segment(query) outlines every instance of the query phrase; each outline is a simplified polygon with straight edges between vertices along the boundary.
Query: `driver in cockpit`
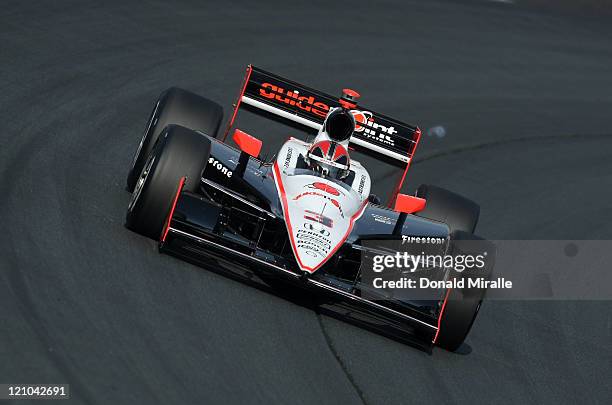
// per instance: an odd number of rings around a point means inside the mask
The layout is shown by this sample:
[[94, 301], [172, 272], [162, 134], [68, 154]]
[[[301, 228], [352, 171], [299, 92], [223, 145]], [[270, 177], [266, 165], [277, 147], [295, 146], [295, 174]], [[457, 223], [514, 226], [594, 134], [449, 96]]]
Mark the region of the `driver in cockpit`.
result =
[[331, 110], [318, 134], [309, 149], [305, 157], [305, 162], [311, 170], [318, 172], [328, 177], [340, 180], [346, 179], [350, 172], [350, 158], [348, 154], [348, 146], [349, 140], [355, 128], [355, 120], [352, 114], [348, 110], [338, 107]]

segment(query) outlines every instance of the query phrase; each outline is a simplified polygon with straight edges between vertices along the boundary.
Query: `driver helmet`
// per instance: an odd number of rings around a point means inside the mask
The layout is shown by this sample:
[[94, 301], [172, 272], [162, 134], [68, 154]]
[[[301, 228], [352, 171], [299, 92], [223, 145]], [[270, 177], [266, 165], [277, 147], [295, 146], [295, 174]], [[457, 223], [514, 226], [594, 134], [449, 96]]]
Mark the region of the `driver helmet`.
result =
[[342, 144], [327, 140], [323, 140], [313, 144], [309, 149], [307, 153], [307, 161], [310, 169], [329, 177], [337, 179], [343, 179], [348, 176], [349, 172], [350, 160], [347, 150]]

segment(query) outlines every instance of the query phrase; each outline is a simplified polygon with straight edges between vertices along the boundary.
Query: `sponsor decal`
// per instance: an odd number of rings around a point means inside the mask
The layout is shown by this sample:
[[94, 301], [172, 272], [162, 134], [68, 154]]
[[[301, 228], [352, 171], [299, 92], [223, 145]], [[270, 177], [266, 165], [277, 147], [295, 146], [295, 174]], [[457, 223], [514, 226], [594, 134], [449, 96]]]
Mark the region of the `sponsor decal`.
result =
[[305, 213], [304, 218], [308, 220], [316, 222], [331, 228], [333, 227], [333, 220], [330, 218], [323, 215], [319, 213], [316, 213], [310, 210], [305, 210]]
[[233, 173], [224, 165], [219, 161], [212, 157], [210, 157], [207, 163], [211, 165], [223, 174], [229, 178], [231, 178]]
[[330, 108], [327, 104], [315, 100], [314, 96], [301, 96], [298, 90], [287, 90], [267, 82], [262, 84], [259, 90], [260, 95], [269, 99], [273, 99], [291, 106], [295, 106], [306, 112], [310, 112], [323, 118], [325, 118]]
[[294, 201], [296, 201], [303, 197], [308, 196], [318, 196], [323, 198], [332, 203], [339, 211], [342, 218], [344, 218], [344, 213], [338, 201], [328, 196], [318, 192], [311, 191], [307, 191], [300, 194], [293, 198]]
[[391, 146], [395, 146], [395, 143], [393, 139], [390, 135], [397, 134], [397, 130], [392, 126], [387, 127], [374, 121], [374, 118], [372, 113], [368, 111], [354, 110], [350, 110], [356, 121], [355, 132], [359, 133], [366, 138], [376, 141], [376, 142]]
[[425, 244], [442, 244], [446, 243], [446, 238], [436, 237], [421, 237], [415, 236], [401, 235], [402, 239], [402, 244], [408, 243]]
[[284, 161], [284, 165], [285, 169], [288, 169], [290, 164], [293, 151], [293, 148], [289, 147], [287, 149], [287, 153]]
[[359, 194], [363, 194], [364, 185], [365, 185], [366, 176], [362, 174], [360, 180], [360, 182], [358, 188], [358, 192]]
[[[307, 96], [301, 95], [298, 89], [288, 90], [268, 82], [264, 82], [259, 89], [259, 95], [268, 99], [277, 101], [285, 104], [289, 106], [294, 106], [302, 110], [316, 115], [322, 118], [326, 117], [330, 109], [329, 105], [323, 102], [316, 100], [314, 96]], [[354, 117], [356, 122], [355, 132], [359, 133], [363, 137], [384, 145], [395, 146], [395, 142], [391, 136], [398, 133], [394, 126], [386, 126], [376, 122], [372, 112], [359, 110], [350, 110]]]
[[315, 257], [320, 256], [324, 257], [328, 255], [331, 250], [331, 240], [323, 236], [320, 232], [316, 232], [308, 230], [299, 229], [296, 234], [296, 247], [303, 249], [306, 254]]
[[330, 232], [327, 230], [323, 228], [320, 228], [313, 224], [309, 222], [306, 222], [302, 225], [304, 225], [304, 228], [308, 230], [313, 232], [317, 232], [322, 235], [327, 237], [330, 236]]
[[334, 187], [325, 183], [319, 182], [313, 182], [315, 183], [308, 184], [306, 187], [308, 188], [321, 190], [335, 196], [339, 196], [341, 195], [340, 191], [339, 191]]
[[390, 225], [394, 223], [392, 218], [378, 214], [373, 213], [371, 214], [375, 221]]
[[[268, 99], [277, 101], [290, 106], [294, 106], [306, 112], [325, 118], [330, 110], [330, 106], [324, 102], [319, 101], [313, 96], [301, 95], [298, 89], [289, 90], [271, 83], [265, 82], [259, 87], [259, 95]], [[355, 132], [359, 133], [361, 136], [386, 145], [395, 146], [395, 142], [391, 136], [398, 133], [394, 126], [387, 126], [376, 122], [372, 112], [359, 110], [350, 110], [354, 117], [356, 122]]]

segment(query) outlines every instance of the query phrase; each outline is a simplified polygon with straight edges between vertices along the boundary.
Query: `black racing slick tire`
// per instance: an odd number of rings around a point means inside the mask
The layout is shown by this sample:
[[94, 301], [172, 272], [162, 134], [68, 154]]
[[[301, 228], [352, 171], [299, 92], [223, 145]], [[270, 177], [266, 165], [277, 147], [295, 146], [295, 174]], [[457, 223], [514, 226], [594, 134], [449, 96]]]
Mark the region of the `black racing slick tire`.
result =
[[495, 249], [492, 243], [470, 233], [459, 231], [455, 231], [451, 237], [452, 255], [464, 255], [469, 254], [474, 255], [485, 254], [484, 267], [453, 274], [454, 278], [464, 278], [465, 288], [447, 290], [445, 298], [441, 305], [441, 310], [436, 345], [450, 351], [457, 351], [464, 342], [474, 323], [486, 293], [486, 288], [468, 287], [467, 278], [481, 278], [485, 280], [490, 280], [495, 261]]
[[480, 211], [479, 205], [472, 201], [460, 195], [442, 188], [430, 185], [421, 185], [417, 190], [417, 197], [426, 199], [426, 205], [424, 209], [414, 215], [445, 223], [450, 227], [450, 232], [459, 231], [474, 233], [478, 222]]
[[159, 97], [148, 120], [143, 136], [132, 161], [132, 165], [127, 177], [127, 190], [132, 192], [147, 158], [161, 133], [167, 125], [176, 124], [194, 130], [203, 132], [211, 137], [216, 138], [223, 116], [223, 108], [217, 103], [195, 94], [179, 88], [170, 88], [162, 93]]
[[170, 125], [165, 128], [145, 162], [138, 179], [128, 207], [125, 224], [127, 228], [152, 239], [159, 240], [161, 234], [174, 199], [177, 194], [182, 177], [186, 177], [182, 191], [199, 192], [202, 172], [206, 165], [210, 153], [211, 143], [204, 135], [180, 126]]

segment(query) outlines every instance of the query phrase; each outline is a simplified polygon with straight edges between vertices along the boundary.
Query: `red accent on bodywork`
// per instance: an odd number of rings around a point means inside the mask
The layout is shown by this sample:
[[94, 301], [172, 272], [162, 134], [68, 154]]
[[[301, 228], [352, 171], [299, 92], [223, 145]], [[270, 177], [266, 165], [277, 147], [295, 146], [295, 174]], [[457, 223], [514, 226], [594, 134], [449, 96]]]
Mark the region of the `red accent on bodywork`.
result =
[[323, 194], [316, 192], [311, 191], [307, 191], [299, 194], [295, 197], [294, 196], [293, 200], [296, 201], [305, 196], [310, 196], [315, 195], [325, 198], [327, 197]]
[[165, 242], [167, 235], [169, 231], [171, 221], [178, 201], [179, 196], [184, 186], [187, 177], [182, 177], [179, 182], [177, 192], [174, 198], [167, 220], [165, 224], [164, 229], [161, 240], [162, 243]]
[[330, 201], [335, 207], [337, 207], [342, 217], [344, 218], [344, 214], [340, 205], [338, 201], [328, 196], [318, 192], [312, 191], [308, 191], [301, 193], [292, 199], [296, 201], [303, 197], [308, 196], [318, 196]]
[[426, 200], [422, 198], [417, 197], [403, 194], [398, 194], [396, 198], [394, 209], [395, 211], [410, 214], [420, 211], [424, 209], [426, 204]]
[[364, 126], [360, 124], [367, 124], [369, 119], [371, 119], [371, 113], [357, 110], [352, 110], [351, 113], [353, 116], [355, 120], [355, 131], [359, 132], [363, 130]]
[[448, 298], [452, 289], [449, 288], [445, 296], [437, 322], [437, 330], [432, 342], [434, 344], [436, 343], [440, 332], [441, 321], [448, 299]]
[[230, 130], [233, 125], [238, 112], [239, 107], [243, 96], [250, 78], [252, 70], [252, 64], [247, 66], [245, 78], [239, 95], [234, 105], [234, 110], [231, 118], [227, 126], [223, 137], [223, 141], [225, 141]]
[[242, 151], [254, 157], [258, 157], [262, 147], [262, 142], [258, 139], [238, 129], [236, 129], [232, 137], [234, 141], [239, 147]]
[[339, 197], [340, 193], [336, 188], [325, 183], [319, 182], [314, 182], [312, 185], [314, 188], [322, 190], [328, 193]]
[[415, 143], [411, 153], [409, 153], [410, 158], [401, 177], [394, 190], [389, 201], [389, 207], [395, 201], [397, 196], [400, 192], [404, 182], [407, 173], [417, 148], [420, 141], [421, 135], [421, 130], [417, 127], [414, 133], [414, 137], [413, 139]]
[[307, 267], [302, 263], [298, 254], [297, 253], [297, 247], [295, 242], [289, 217], [287, 200], [284, 187], [282, 181], [280, 170], [278, 166], [278, 162], [275, 162], [273, 166], [275, 180], [279, 191], [281, 195], [283, 212], [287, 226], [290, 242], [296, 259], [301, 269], [305, 270], [312, 274], [319, 268], [326, 263], [329, 258], [334, 255], [339, 248], [343, 245], [353, 228], [355, 220], [360, 217], [367, 205], [367, 200], [363, 202], [363, 203], [359, 210], [350, 218], [350, 222], [347, 231], [335, 248], [331, 250], [329, 254], [321, 261], [319, 265], [313, 268]]

